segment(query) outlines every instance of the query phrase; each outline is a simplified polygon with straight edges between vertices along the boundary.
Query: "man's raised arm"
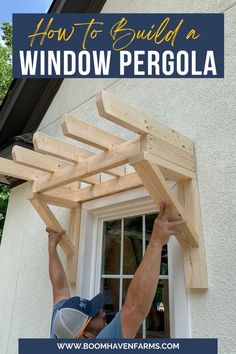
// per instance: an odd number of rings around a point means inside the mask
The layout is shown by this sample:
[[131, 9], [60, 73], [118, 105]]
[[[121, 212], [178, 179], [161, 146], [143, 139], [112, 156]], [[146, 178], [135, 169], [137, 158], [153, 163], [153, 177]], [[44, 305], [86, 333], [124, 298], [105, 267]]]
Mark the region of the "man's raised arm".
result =
[[181, 221], [169, 222], [171, 207], [170, 203], [166, 202], [161, 203], [159, 214], [157, 219], [155, 220], [152, 233], [151, 238], [142, 261], [137, 270], [129, 287], [124, 304], [121, 311], [121, 322], [123, 337], [126, 338], [134, 338], [143, 321], [147, 316], [150, 310], [156, 291], [159, 279], [162, 247], [168, 242], [171, 235], [175, 235], [179, 233], [185, 221]]
[[49, 262], [49, 273], [53, 291], [53, 303], [54, 305], [60, 301], [69, 298], [70, 296], [69, 286], [67, 280], [65, 272], [57, 252], [57, 246], [60, 240], [62, 235], [65, 232], [57, 232], [47, 228], [46, 230], [48, 233], [48, 240]]

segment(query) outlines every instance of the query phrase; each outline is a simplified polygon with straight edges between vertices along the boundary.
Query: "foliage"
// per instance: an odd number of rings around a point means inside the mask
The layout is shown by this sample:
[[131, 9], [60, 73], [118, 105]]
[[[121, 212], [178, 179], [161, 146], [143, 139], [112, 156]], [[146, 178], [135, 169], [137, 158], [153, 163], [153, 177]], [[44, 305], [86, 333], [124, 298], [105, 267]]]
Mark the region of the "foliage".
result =
[[11, 63], [12, 53], [12, 26], [10, 23], [6, 22], [2, 24], [1, 28], [3, 32], [2, 37], [2, 39], [4, 43], [0, 43], [0, 104], [1, 104], [11, 83], [12, 79], [12, 67]]
[[5, 218], [8, 202], [10, 191], [10, 189], [6, 186], [0, 184], [0, 243], [1, 241], [2, 234]]
[[[12, 68], [11, 64], [12, 50], [12, 26], [9, 22], [2, 23], [1, 29], [3, 33], [2, 36], [3, 43], [0, 43], [0, 105], [4, 98], [12, 80]], [[0, 243], [1, 241], [2, 233], [4, 224], [7, 207], [10, 190], [8, 187], [0, 184]]]
[[12, 26], [9, 22], [6, 22], [2, 23], [2, 24], [1, 28], [3, 32], [2, 39], [4, 42], [6, 47], [10, 48], [11, 50], [12, 46]]

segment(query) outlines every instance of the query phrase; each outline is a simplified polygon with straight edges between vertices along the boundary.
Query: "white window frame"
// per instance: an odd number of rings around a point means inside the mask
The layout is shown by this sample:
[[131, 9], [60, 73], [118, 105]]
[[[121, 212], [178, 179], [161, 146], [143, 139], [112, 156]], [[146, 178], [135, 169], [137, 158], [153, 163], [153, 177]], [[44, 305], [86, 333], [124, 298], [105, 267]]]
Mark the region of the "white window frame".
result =
[[[101, 271], [101, 267], [96, 265], [101, 265], [102, 249], [102, 233], [103, 221], [156, 212], [157, 208], [144, 187], [140, 187], [132, 190], [82, 203], [80, 240], [78, 260], [77, 283], [75, 291], [79, 295], [90, 299], [100, 291]], [[173, 236], [168, 244], [169, 291], [170, 317], [170, 334], [171, 338], [186, 338], [190, 337], [189, 330], [188, 295], [185, 286], [184, 275], [183, 256], [181, 247]]]

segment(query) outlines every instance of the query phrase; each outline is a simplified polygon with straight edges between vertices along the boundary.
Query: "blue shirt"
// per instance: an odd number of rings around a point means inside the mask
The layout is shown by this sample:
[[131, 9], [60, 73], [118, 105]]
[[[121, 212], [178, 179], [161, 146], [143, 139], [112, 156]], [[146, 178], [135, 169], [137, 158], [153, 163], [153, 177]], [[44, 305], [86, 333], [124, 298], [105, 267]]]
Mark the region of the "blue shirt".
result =
[[[120, 316], [120, 312], [118, 312], [111, 322], [104, 327], [99, 333], [96, 338], [105, 338], [109, 339], [116, 338], [123, 338], [121, 324]], [[61, 301], [54, 305], [53, 310], [51, 322], [50, 338], [56, 338], [54, 331], [53, 324], [57, 313], [63, 305], [68, 299], [66, 299]]]
[[56, 338], [54, 331], [54, 330], [53, 326], [56, 315], [58, 311], [64, 304], [68, 299], [64, 299], [66, 300], [62, 300], [55, 304], [53, 308], [52, 316], [51, 321], [50, 334], [50, 338]]
[[108, 339], [117, 338], [123, 338], [121, 324], [120, 316], [120, 312], [118, 312], [110, 323], [105, 326], [99, 333], [96, 338], [104, 338]]

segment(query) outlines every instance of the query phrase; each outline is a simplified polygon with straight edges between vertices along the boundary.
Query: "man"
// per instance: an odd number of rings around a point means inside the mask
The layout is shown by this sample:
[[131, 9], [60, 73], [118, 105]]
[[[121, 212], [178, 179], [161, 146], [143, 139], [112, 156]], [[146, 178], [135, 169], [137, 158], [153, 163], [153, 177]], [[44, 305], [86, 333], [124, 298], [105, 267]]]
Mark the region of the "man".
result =
[[103, 297], [100, 293], [90, 301], [79, 297], [70, 297], [69, 287], [67, 281], [66, 276], [57, 252], [57, 246], [60, 240], [62, 233], [54, 232], [53, 230], [47, 229], [49, 236], [49, 272], [53, 290], [53, 299], [54, 307], [51, 328], [51, 338], [58, 338], [134, 338], [143, 321], [149, 313], [155, 294], [158, 283], [158, 278], [160, 271], [161, 254], [162, 248], [168, 241], [171, 235], [175, 235], [181, 233], [181, 227], [186, 221], [169, 221], [171, 210], [171, 206], [169, 202], [162, 202], [158, 216], [155, 221], [150, 241], [142, 261], [137, 270], [128, 289], [125, 301], [121, 310], [107, 326], [105, 314], [102, 309], [103, 305]]

